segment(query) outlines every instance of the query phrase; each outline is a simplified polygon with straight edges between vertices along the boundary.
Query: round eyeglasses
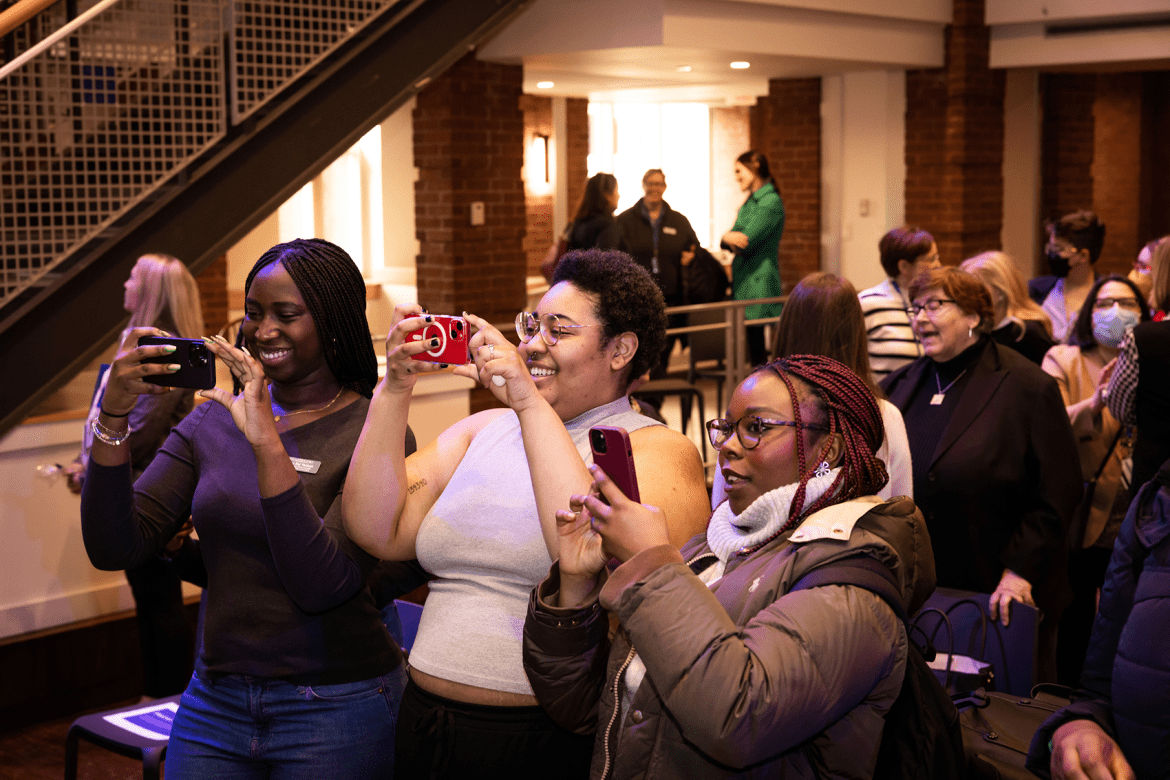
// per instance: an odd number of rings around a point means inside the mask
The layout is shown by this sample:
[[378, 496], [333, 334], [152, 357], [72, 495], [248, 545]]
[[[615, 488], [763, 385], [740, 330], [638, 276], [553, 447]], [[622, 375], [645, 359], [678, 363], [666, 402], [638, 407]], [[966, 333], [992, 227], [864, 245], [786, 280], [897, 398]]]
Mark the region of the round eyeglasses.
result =
[[555, 345], [562, 337], [572, 335], [576, 329], [591, 327], [594, 325], [570, 325], [561, 323], [558, 317], [552, 314], [546, 314], [538, 318], [531, 312], [523, 311], [517, 314], [515, 321], [515, 328], [521, 342], [527, 343], [539, 332], [546, 345], [551, 346]]
[[709, 439], [714, 449], [719, 450], [729, 441], [733, 433], [738, 435], [740, 442], [744, 449], [751, 450], [757, 447], [763, 434], [770, 429], [782, 427], [800, 428], [827, 432], [831, 429], [818, 425], [799, 423], [794, 421], [763, 418], [756, 415], [747, 415], [734, 422], [724, 419], [714, 419], [706, 423]]

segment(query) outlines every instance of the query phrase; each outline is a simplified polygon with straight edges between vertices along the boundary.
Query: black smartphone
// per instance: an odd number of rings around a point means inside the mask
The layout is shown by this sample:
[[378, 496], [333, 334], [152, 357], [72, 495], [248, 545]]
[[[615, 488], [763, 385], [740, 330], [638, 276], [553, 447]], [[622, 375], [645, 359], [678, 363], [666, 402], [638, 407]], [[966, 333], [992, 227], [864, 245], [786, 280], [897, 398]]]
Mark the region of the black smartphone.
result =
[[630, 500], [641, 503], [629, 434], [624, 429], [611, 426], [595, 426], [589, 429], [589, 437], [594, 463], [599, 466]]
[[180, 370], [172, 374], [162, 374], [143, 376], [144, 381], [161, 386], [204, 390], [213, 388], [216, 383], [215, 357], [202, 340], [152, 336], [140, 337], [138, 346], [149, 346], [172, 345], [176, 347], [173, 353], [144, 359], [143, 363], [172, 364], [180, 364]]

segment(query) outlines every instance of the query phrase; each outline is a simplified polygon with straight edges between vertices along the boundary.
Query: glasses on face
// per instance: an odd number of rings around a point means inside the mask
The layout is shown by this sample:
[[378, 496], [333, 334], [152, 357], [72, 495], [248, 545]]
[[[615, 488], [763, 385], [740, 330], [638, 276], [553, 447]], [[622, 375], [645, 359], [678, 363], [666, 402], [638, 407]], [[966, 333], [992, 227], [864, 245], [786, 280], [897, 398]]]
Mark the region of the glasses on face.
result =
[[665, 188], [666, 184], [665, 181], [657, 181], [651, 180], [643, 183], [643, 188]]
[[957, 303], [952, 299], [940, 299], [932, 298], [922, 303], [913, 303], [906, 309], [907, 313], [912, 319], [925, 310], [929, 315], [933, 315], [944, 303]]
[[756, 415], [747, 415], [734, 422], [724, 419], [715, 419], [707, 422], [706, 427], [713, 449], [720, 450], [729, 441], [733, 433], [738, 435], [740, 442], [744, 449], [751, 450], [757, 447], [763, 434], [770, 429], [782, 427], [802, 428], [811, 430], [828, 431], [826, 427], [809, 424], [799, 424], [794, 421], [763, 418]]
[[573, 335], [576, 329], [591, 327], [593, 325], [575, 325], [563, 324], [556, 315], [546, 314], [538, 318], [531, 312], [522, 311], [516, 316], [515, 323], [516, 331], [521, 341], [526, 343], [532, 339], [538, 331], [546, 345], [553, 346], [563, 337]]
[[1094, 310], [1106, 310], [1110, 309], [1115, 305], [1125, 308], [1140, 311], [1140, 306], [1138, 300], [1130, 295], [1125, 297], [1099, 298], [1094, 302]]

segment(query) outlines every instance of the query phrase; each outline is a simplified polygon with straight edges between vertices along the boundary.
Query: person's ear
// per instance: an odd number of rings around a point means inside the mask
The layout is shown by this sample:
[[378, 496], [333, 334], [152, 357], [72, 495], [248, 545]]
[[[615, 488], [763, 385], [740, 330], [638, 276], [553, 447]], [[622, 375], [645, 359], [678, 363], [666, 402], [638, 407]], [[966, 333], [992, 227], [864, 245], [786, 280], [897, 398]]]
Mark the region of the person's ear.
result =
[[828, 462], [831, 468], [835, 468], [839, 466], [844, 455], [845, 446], [843, 436], [839, 433], [834, 433], [829, 435], [821, 442], [819, 451], [821, 454], [819, 459]]
[[625, 332], [613, 338], [610, 345], [611, 349], [610, 365], [613, 371], [618, 372], [625, 368], [632, 360], [638, 348], [639, 343], [638, 336], [632, 332]]
[[898, 270], [898, 277], [904, 277], [913, 270], [915, 264], [910, 261], [902, 259], [903, 260], [898, 260], [897, 266]]

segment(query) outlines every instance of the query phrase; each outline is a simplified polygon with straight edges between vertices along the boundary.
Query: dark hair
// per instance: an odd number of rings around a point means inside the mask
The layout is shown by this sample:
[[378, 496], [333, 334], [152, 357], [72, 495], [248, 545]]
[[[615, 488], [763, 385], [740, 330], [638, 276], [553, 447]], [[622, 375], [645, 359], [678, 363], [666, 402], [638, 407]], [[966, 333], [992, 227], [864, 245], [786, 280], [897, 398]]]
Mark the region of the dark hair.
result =
[[884, 397], [873, 378], [869, 364], [867, 334], [862, 310], [855, 287], [845, 278], [822, 272], [815, 272], [804, 277], [790, 293], [783, 308], [777, 330], [773, 359], [799, 354], [823, 355], [840, 362], [856, 373], [876, 397]]
[[590, 249], [569, 251], [558, 261], [551, 284], [566, 282], [595, 298], [595, 313], [603, 325], [603, 346], [621, 333], [632, 332], [638, 337], [638, 347], [627, 368], [626, 386], [656, 366], [666, 343], [667, 319], [663, 294], [648, 272], [623, 251]]
[[[355, 262], [341, 247], [322, 239], [297, 239], [272, 247], [261, 256], [247, 276], [245, 290], [249, 290], [258, 272], [278, 260], [292, 279], [312, 316], [329, 368], [343, 386], [370, 398], [377, 380], [377, 362], [366, 317], [365, 283]], [[236, 346], [243, 348], [243, 329], [236, 339]]]
[[1100, 277], [1094, 284], [1088, 294], [1079, 312], [1073, 329], [1069, 335], [1068, 343], [1077, 346], [1083, 350], [1095, 348], [1098, 344], [1093, 332], [1092, 314], [1096, 300], [1102, 287], [1109, 282], [1118, 282], [1124, 284], [1132, 290], [1141, 310], [1140, 321], [1146, 322], [1151, 319], [1149, 307], [1140, 290], [1134, 282], [1123, 276], [1115, 274]]
[[[885, 464], [875, 456], [886, 436], [878, 402], [856, 373], [840, 362], [821, 355], [793, 355], [772, 361], [752, 373], [773, 371], [785, 385], [792, 399], [794, 422], [821, 425], [830, 431], [817, 439], [818, 443], [825, 435], [840, 434], [844, 445], [840, 473], [822, 496], [802, 511], [808, 481], [813, 473], [805, 453], [804, 436], [795, 436], [800, 480], [789, 510], [789, 518], [771, 539], [783, 533], [811, 514], [829, 505], [876, 493], [889, 479]], [[757, 549], [770, 540], [757, 545]]]
[[908, 293], [912, 301], [925, 291], [934, 288], [939, 288], [948, 298], [953, 300], [965, 314], [976, 314], [981, 318], [974, 330], [980, 333], [990, 333], [994, 328], [994, 310], [989, 291], [983, 282], [978, 276], [955, 267], [943, 267], [922, 272], [911, 284]]
[[764, 154], [755, 150], [750, 150], [743, 153], [736, 158], [736, 162], [738, 162], [757, 176], [764, 182], [772, 181], [772, 177], [768, 160]]
[[608, 173], [598, 173], [588, 180], [581, 202], [575, 216], [575, 220], [583, 220], [598, 214], [611, 214], [613, 209], [608, 201], [607, 196], [612, 193], [617, 185], [616, 177]]
[[928, 252], [935, 239], [930, 233], [919, 227], [907, 225], [890, 230], [879, 242], [880, 262], [888, 277], [895, 278], [899, 275], [899, 261], [905, 260], [912, 263], [919, 257]]
[[656, 174], [662, 176], [665, 182], [665, 175], [663, 170], [659, 168], [652, 168], [647, 170], [644, 174], [642, 178], [642, 183], [645, 184], [646, 180], [651, 176]]
[[1046, 227], [1050, 237], [1065, 240], [1078, 250], [1088, 250], [1091, 263], [1095, 263], [1099, 257], [1102, 250], [1106, 229], [1095, 213], [1088, 210], [1080, 210], [1049, 222]]

